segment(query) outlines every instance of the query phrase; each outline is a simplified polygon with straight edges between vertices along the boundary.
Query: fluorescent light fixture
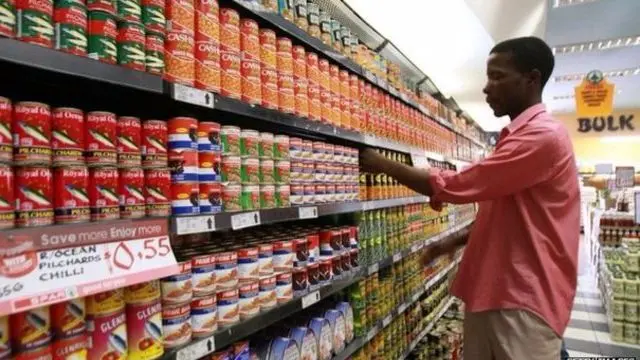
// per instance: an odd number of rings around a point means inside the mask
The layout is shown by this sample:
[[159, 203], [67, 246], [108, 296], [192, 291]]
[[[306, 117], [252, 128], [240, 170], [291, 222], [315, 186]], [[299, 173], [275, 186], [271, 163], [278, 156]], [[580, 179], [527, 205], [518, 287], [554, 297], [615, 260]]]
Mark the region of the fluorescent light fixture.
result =
[[[609, 78], [622, 77], [631, 76], [635, 76], [640, 75], [640, 66], [635, 67], [623, 69], [608, 70], [610, 71], [603, 72], [604, 77]], [[551, 81], [556, 83], [563, 82], [570, 82], [581, 81], [586, 75], [586, 73], [578, 73], [574, 74], [568, 74], [551, 77]]]
[[629, 36], [609, 39], [562, 45], [553, 47], [554, 54], [558, 55], [591, 51], [602, 51], [620, 48], [640, 46], [640, 34], [635, 36]]
[[610, 136], [602, 137], [599, 142], [606, 143], [633, 143], [635, 142], [640, 143], [640, 136], [636, 135], [631, 135], [633, 136]]
[[554, 8], [570, 6], [577, 5], [582, 5], [582, 4], [594, 2], [600, 0], [554, 0], [553, 8], [554, 6]]

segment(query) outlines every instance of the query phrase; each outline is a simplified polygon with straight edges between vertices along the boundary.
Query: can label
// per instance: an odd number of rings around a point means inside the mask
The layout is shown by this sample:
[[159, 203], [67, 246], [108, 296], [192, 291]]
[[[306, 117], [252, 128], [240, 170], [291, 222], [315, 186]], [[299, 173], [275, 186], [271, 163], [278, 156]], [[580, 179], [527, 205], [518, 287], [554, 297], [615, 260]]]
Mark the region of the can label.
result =
[[169, 167], [171, 171], [171, 178], [173, 183], [182, 182], [197, 182], [199, 173], [198, 154], [197, 150], [185, 149], [176, 149], [174, 150], [170, 150], [169, 155]]
[[211, 41], [197, 41], [195, 45], [196, 46], [195, 61], [195, 87], [209, 91], [220, 92], [221, 88], [220, 49], [219, 45], [215, 42]]
[[251, 247], [238, 250], [237, 254], [238, 258], [238, 278], [240, 282], [245, 281], [258, 280], [259, 276], [259, 251], [257, 247]]
[[260, 159], [274, 159], [274, 135], [270, 133], [260, 133], [258, 148], [258, 155]]
[[87, 113], [87, 120], [85, 125], [86, 157], [86, 161], [89, 166], [115, 165], [117, 162], [117, 151], [116, 147], [117, 137], [117, 123], [115, 114], [107, 112], [96, 112]]
[[273, 245], [270, 243], [266, 243], [258, 245], [258, 252], [259, 270], [260, 276], [272, 274], [274, 270], [273, 267]]
[[145, 70], [150, 73], [155, 74], [162, 74], [164, 71], [164, 40], [163, 36], [147, 32], [145, 39]]
[[[0, 97], [0, 162], [11, 162], [13, 159], [13, 149], [12, 126], [13, 111], [11, 101], [5, 97]], [[2, 6], [1, 2], [0, 6]]]
[[259, 28], [257, 23], [254, 19], [243, 18], [240, 22], [240, 31], [241, 45], [242, 59], [247, 60], [260, 61], [260, 37]]
[[250, 210], [259, 209], [260, 205], [260, 194], [258, 185], [242, 185], [242, 191], [241, 198], [242, 210]]
[[169, 148], [175, 150], [180, 149], [197, 150], [197, 141], [198, 123], [197, 119], [189, 117], [176, 117], [168, 120], [169, 144]]
[[308, 117], [309, 115], [308, 86], [306, 80], [299, 79], [295, 81], [294, 91], [295, 99], [295, 115], [303, 117]]
[[9, 229], [14, 227], [15, 221], [15, 201], [14, 176], [13, 169], [8, 166], [0, 165], [0, 229]]
[[118, 32], [116, 21], [113, 15], [102, 11], [92, 10], [88, 12], [88, 57], [97, 60], [111, 64], [116, 64], [117, 60], [117, 44], [116, 40]]
[[139, 119], [134, 117], [119, 117], [117, 124], [117, 142], [118, 164], [121, 167], [141, 167], [141, 154], [140, 150], [141, 144], [141, 124]]
[[[126, 359], [128, 351], [126, 316], [124, 309], [107, 315], [91, 317], [88, 324], [91, 345], [88, 350], [88, 358], [93, 359], [101, 359], [106, 356], [112, 359], [122, 360]], [[117, 346], [110, 345], [113, 343], [117, 344]]]
[[57, 4], [54, 11], [55, 35], [55, 49], [76, 55], [83, 56], [87, 55], [87, 50], [88, 44], [86, 31], [87, 27], [87, 12], [83, 5], [78, 6], [72, 3], [63, 5]]
[[293, 290], [292, 283], [293, 285], [292, 276], [292, 272], [283, 272], [276, 275], [276, 290], [277, 302], [280, 304], [285, 303], [289, 301], [293, 298]]
[[321, 114], [322, 114], [320, 94], [320, 87], [316, 84], [310, 82], [308, 88], [308, 96], [309, 114], [309, 118], [312, 120], [320, 121], [322, 117]]
[[196, 41], [210, 42], [218, 44], [220, 43], [219, 5], [217, 0], [211, 0], [207, 1], [200, 1], [196, 2], [195, 25], [196, 25], [195, 32]]
[[272, 109], [278, 109], [278, 103], [279, 99], [278, 90], [278, 74], [275, 69], [267, 68], [263, 66], [260, 71], [260, 78], [262, 101], [262, 105], [267, 108]]
[[240, 321], [239, 312], [239, 296], [238, 289], [233, 289], [229, 290], [221, 291], [216, 294], [218, 311], [218, 325], [221, 327], [225, 327], [233, 325]]
[[166, 24], [168, 33], [185, 34], [194, 37], [195, 21], [195, 15], [194, 0], [172, 0], [166, 2]]
[[220, 11], [220, 41], [223, 51], [239, 52], [241, 50], [240, 45], [240, 18], [238, 12], [229, 8], [222, 8]]
[[264, 69], [265, 68], [276, 69], [277, 67], [276, 52], [276, 34], [273, 30], [269, 29], [259, 29], [260, 53], [260, 58]]
[[219, 181], [221, 181], [220, 171], [221, 161], [221, 156], [219, 153], [211, 152], [200, 152], [198, 155], [199, 168], [198, 177], [198, 181], [202, 183], [209, 183]]
[[12, 345], [14, 353], [18, 353], [31, 351], [40, 347], [49, 345], [52, 338], [51, 325], [50, 310], [48, 306], [38, 308], [19, 313], [13, 314], [9, 317], [10, 326], [9, 333], [12, 334]]
[[[193, 36], [188, 34], [177, 32], [168, 32], [165, 44], [165, 51], [164, 55], [165, 65], [165, 70], [164, 77], [168, 82], [178, 83], [190, 86], [194, 86], [195, 74], [195, 59], [194, 55], [195, 49], [195, 42]], [[169, 1], [168, 4], [175, 3], [178, 1]]]
[[89, 185], [88, 192], [90, 204], [91, 221], [97, 221], [112, 220], [120, 218], [119, 200], [118, 191], [118, 170], [115, 168], [93, 168], [89, 170]]
[[275, 168], [274, 180], [276, 184], [289, 184], [291, 180], [290, 174], [291, 172], [291, 163], [285, 160], [275, 161]]
[[[125, 67], [140, 71], [145, 71], [145, 43], [146, 41], [144, 27], [140, 23], [129, 21], [120, 21], [118, 25], [117, 46], [117, 56], [118, 64]], [[127, 3], [139, 5], [133, 1], [127, 0]], [[123, 0], [119, 0], [119, 4], [121, 4]]]
[[260, 310], [259, 295], [259, 283], [256, 279], [240, 285], [239, 288], [239, 307], [240, 319], [244, 320], [258, 314]]
[[51, 145], [51, 114], [48, 105], [32, 102], [20, 102], [15, 105], [15, 114], [13, 120], [12, 126], [14, 146], [14, 161], [17, 165], [24, 164], [50, 164], [52, 152]]
[[290, 138], [285, 135], [276, 135], [275, 138], [274, 154], [274, 158], [280, 160], [288, 160], [290, 157]]
[[242, 210], [241, 198], [242, 190], [241, 185], [232, 184], [228, 184], [223, 186], [222, 193], [222, 200], [224, 211], [229, 212], [238, 211]]
[[275, 178], [274, 161], [269, 159], [260, 160], [259, 176], [259, 180], [260, 184], [275, 184]]
[[283, 241], [277, 241], [273, 243], [273, 263], [275, 271], [290, 271], [293, 267], [294, 262], [293, 243], [290, 241], [287, 240]]
[[115, 16], [116, 10], [116, 0], [87, 0], [87, 7], [89, 11], [99, 11], [107, 13]]
[[[16, 20], [15, 15], [15, 6], [14, 1], [2, 1], [0, 4], [0, 12], [9, 16], [4, 16], [0, 17], [0, 36], [11, 38], [15, 37]], [[0, 357], [4, 356], [4, 352], [0, 351]]]
[[222, 95], [240, 100], [242, 91], [241, 84], [241, 58], [239, 52], [235, 51], [228, 51], [222, 50], [220, 65], [222, 73], [221, 74], [221, 91]]
[[167, 167], [167, 138], [168, 136], [166, 122], [158, 120], [148, 120], [143, 122], [142, 127], [142, 137], [141, 141], [142, 159], [142, 164], [144, 168], [157, 167]]
[[162, 304], [180, 304], [191, 301], [192, 295], [192, 286], [191, 265], [191, 261], [185, 261], [178, 263], [179, 269], [179, 273], [161, 279], [161, 286]]
[[166, 169], [147, 169], [144, 174], [145, 178], [144, 185], [145, 183], [144, 190], [146, 213], [147, 216], [154, 216], [165, 217], [171, 215], [170, 206], [170, 201], [166, 194], [170, 194], [171, 189], [170, 180], [170, 171]]
[[52, 47], [54, 35], [54, 31], [52, 23], [53, 13], [53, 0], [20, 0], [16, 2], [17, 34], [17, 38], [25, 42], [51, 48]]
[[142, 10], [140, 0], [117, 0], [117, 10], [118, 16], [121, 21], [130, 22], [140, 23], [142, 14]]
[[144, 184], [144, 173], [142, 169], [120, 169], [119, 174], [119, 182], [120, 212], [121, 218], [131, 219], [132, 218], [140, 218], [145, 216], [145, 196], [143, 192]]
[[53, 224], [54, 217], [53, 204], [53, 193], [52, 174], [50, 168], [42, 167], [22, 167], [16, 169], [15, 179], [16, 183], [16, 194], [15, 192], [17, 220], [16, 223], [18, 227], [29, 227], [47, 225]]
[[279, 106], [279, 110], [286, 113], [295, 113], [295, 103], [294, 84], [294, 80], [293, 75], [284, 73], [278, 71], [278, 90], [279, 98], [278, 102]]
[[[53, 360], [64, 360], [74, 358], [86, 358], [88, 346], [87, 336], [83, 332], [83, 334], [73, 336], [65, 338], [60, 338], [55, 340], [52, 346]], [[29, 353], [27, 356], [33, 355], [33, 353]], [[39, 359], [41, 358], [36, 356], [35, 358]]]
[[241, 170], [241, 160], [239, 156], [223, 156], [221, 166], [221, 181], [224, 182], [239, 183], [242, 181]]
[[196, 182], [185, 182], [181, 183], [171, 183], [171, 207], [173, 215], [191, 215], [199, 213], [199, 184]]
[[144, 360], [157, 358], [162, 355], [164, 351], [162, 341], [163, 330], [162, 317], [162, 306], [159, 299], [150, 302], [137, 304], [127, 304], [126, 309], [126, 319], [128, 343], [129, 344], [128, 359], [135, 360]]
[[261, 70], [259, 60], [245, 60], [247, 59], [241, 61], [241, 76], [242, 100], [251, 104], [259, 104], [262, 102], [261, 77]]
[[261, 278], [259, 282], [259, 297], [260, 307], [263, 311], [274, 307], [277, 305], [276, 286], [276, 275], [268, 275]]
[[77, 166], [61, 167], [55, 168], [54, 173], [55, 203], [55, 219], [56, 223], [71, 223], [88, 222], [90, 219], [90, 201], [88, 196], [89, 172], [86, 166], [76, 165]]
[[218, 213], [222, 211], [222, 187], [220, 183], [199, 183], [200, 190], [199, 199], [200, 214], [211, 214]]
[[275, 195], [276, 207], [280, 208], [281, 207], [289, 207], [290, 205], [290, 186], [288, 185], [278, 185], [276, 186]]
[[198, 256], [194, 256], [191, 261], [192, 263], [192, 273], [193, 293], [195, 297], [202, 296], [214, 293], [216, 290], [216, 272], [215, 274], [216, 259], [215, 255], [202, 255]]
[[241, 184], [257, 184], [260, 182], [259, 175], [259, 160], [256, 158], [243, 158], [241, 161]]
[[217, 300], [215, 294], [194, 299], [191, 302], [191, 322], [193, 334], [194, 337], [205, 337], [210, 335], [217, 330]]
[[189, 303], [182, 305], [178, 305], [174, 307], [163, 307], [162, 312], [163, 344], [165, 348], [174, 348], [188, 343], [191, 339], [192, 335], [192, 331], [190, 317], [190, 304]]
[[204, 151], [221, 152], [221, 140], [220, 136], [221, 128], [220, 124], [213, 122], [207, 122], [201, 121], [198, 125], [197, 137], [198, 139], [198, 151]]
[[148, 33], [164, 34], [166, 29], [165, 28], [166, 23], [165, 12], [165, 2], [161, 0], [142, 0], [142, 21]]
[[52, 119], [52, 135], [53, 165], [70, 164], [84, 164], [84, 159], [83, 152], [85, 148], [84, 137], [84, 115], [81, 110], [72, 108], [57, 108], [53, 110]]

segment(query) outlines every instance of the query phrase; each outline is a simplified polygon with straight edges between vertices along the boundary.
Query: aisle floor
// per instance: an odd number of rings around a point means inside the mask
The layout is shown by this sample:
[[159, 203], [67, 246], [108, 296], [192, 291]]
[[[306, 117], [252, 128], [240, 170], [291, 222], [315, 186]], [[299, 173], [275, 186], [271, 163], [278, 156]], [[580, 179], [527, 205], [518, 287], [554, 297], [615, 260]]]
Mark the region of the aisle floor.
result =
[[602, 305], [597, 287], [594, 281], [595, 275], [589, 274], [580, 277], [576, 296], [569, 326], [565, 332], [564, 337], [570, 356], [578, 357], [599, 356], [617, 356], [636, 357], [640, 358], [640, 345], [613, 342], [610, 336], [605, 310]]

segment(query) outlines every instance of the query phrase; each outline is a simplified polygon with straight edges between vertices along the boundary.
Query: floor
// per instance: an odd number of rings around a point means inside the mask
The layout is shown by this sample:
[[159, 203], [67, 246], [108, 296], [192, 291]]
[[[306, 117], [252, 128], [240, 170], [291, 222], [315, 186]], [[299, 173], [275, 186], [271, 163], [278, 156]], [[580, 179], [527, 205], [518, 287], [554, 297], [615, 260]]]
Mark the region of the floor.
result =
[[605, 311], [601, 303], [599, 296], [599, 292], [595, 284], [595, 277], [590, 270], [589, 273], [584, 275], [579, 278], [579, 284], [569, 326], [563, 336], [571, 357], [587, 357], [604, 356], [611, 357], [616, 356], [635, 357], [640, 358], [640, 345], [613, 342], [610, 337]]

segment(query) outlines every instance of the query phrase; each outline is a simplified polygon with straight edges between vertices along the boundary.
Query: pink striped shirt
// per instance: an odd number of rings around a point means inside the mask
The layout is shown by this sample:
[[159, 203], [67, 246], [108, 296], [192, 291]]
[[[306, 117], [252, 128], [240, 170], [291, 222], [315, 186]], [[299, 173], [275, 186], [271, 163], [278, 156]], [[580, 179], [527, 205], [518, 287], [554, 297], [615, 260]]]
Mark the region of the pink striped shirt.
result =
[[432, 204], [437, 207], [441, 202], [456, 203], [479, 202], [479, 210], [451, 292], [465, 302], [467, 311], [476, 312], [501, 309], [524, 309], [538, 315], [561, 337], [569, 321], [577, 282], [580, 207], [578, 177], [571, 141], [565, 128], [551, 117], [542, 103], [527, 109], [503, 129], [495, 150], [489, 157], [458, 173], [447, 171], [432, 171], [431, 184], [434, 190]]

